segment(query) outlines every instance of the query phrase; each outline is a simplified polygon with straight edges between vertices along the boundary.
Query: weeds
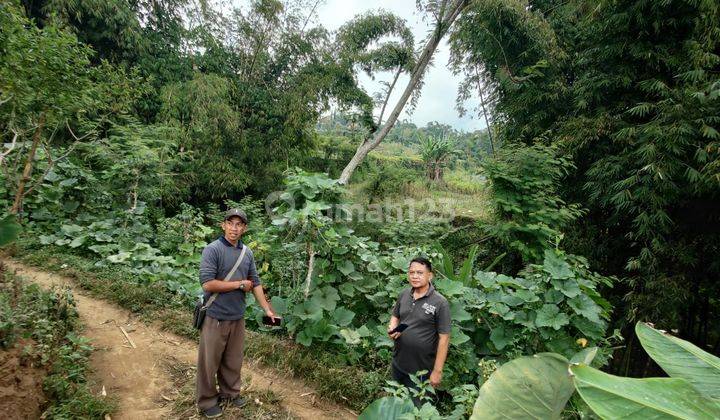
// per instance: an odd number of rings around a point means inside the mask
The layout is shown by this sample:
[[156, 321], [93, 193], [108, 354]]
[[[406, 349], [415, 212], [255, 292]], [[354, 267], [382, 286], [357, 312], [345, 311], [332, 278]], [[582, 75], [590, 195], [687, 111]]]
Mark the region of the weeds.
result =
[[[72, 293], [66, 289], [57, 289], [45, 292], [35, 285], [25, 285], [20, 278], [6, 271], [4, 266], [0, 265], [0, 344], [3, 349], [8, 349], [15, 345], [23, 345], [22, 356], [30, 361], [29, 365], [43, 368], [47, 373], [43, 382], [43, 389], [47, 402], [44, 406], [43, 418], [102, 418], [114, 410], [114, 402], [105, 398], [99, 398], [92, 393], [87, 382], [88, 360], [92, 350], [88, 340], [79, 335], [78, 315]], [[20, 337], [27, 338], [21, 342], [17, 341]]]

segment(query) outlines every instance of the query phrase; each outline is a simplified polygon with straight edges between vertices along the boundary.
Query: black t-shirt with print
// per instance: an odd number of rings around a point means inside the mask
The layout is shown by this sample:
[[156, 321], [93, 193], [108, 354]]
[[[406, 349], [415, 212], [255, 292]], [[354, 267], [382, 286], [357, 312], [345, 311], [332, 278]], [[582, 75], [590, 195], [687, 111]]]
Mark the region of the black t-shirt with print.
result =
[[395, 341], [393, 365], [401, 371], [408, 374], [414, 374], [418, 371], [423, 370], [432, 371], [434, 365], [439, 338], [439, 334], [449, 334], [451, 329], [451, 321], [449, 305], [445, 297], [438, 293], [431, 284], [426, 294], [416, 300], [413, 297], [413, 288], [407, 288], [401, 292], [392, 312], [393, 316], [399, 318], [400, 322], [409, 326]]

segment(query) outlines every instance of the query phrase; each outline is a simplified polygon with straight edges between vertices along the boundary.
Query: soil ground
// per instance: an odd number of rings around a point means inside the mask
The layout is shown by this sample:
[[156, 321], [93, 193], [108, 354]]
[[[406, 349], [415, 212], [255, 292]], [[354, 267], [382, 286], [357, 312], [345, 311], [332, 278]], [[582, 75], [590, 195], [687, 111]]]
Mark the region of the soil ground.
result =
[[[43, 287], [66, 286], [72, 289], [84, 329], [83, 335], [90, 339], [94, 348], [91, 363], [98, 394], [103, 392], [118, 401], [118, 410], [112, 417], [116, 419], [131, 419], [190, 418], [197, 417], [193, 402], [194, 380], [194, 371], [197, 355], [197, 342], [162, 331], [156, 326], [142, 323], [130, 312], [106, 301], [90, 297], [72, 283], [71, 279], [23, 265], [11, 259], [3, 257], [3, 262], [20, 276]], [[316, 398], [314, 391], [297, 379], [285, 377], [246, 360], [243, 371], [246, 394], [249, 400], [248, 407], [240, 411], [227, 410], [224, 418], [280, 418], [321, 419], [354, 418], [349, 410]], [[123, 328], [130, 339], [122, 332]]]

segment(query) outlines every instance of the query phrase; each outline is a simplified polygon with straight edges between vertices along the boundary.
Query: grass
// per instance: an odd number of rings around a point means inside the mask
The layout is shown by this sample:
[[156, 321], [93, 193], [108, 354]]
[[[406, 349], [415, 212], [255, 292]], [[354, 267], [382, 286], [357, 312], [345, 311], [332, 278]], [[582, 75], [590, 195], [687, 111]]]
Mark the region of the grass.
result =
[[[195, 383], [195, 366], [180, 361], [175, 359], [164, 362], [164, 368], [170, 375], [174, 383], [175, 394], [171, 396], [164, 396], [164, 399], [170, 400], [172, 414], [174, 418], [192, 419], [201, 418], [198, 414], [194, 399]], [[293, 419], [292, 414], [282, 407], [280, 398], [270, 390], [254, 390], [248, 383], [243, 383], [243, 395], [249, 403], [241, 408], [224, 406], [224, 418], [266, 420]]]
[[[146, 322], [158, 324], [162, 329], [194, 340], [198, 338], [197, 331], [191, 326], [192, 310], [182, 298], [168, 290], [160, 283], [145, 283], [134, 274], [120, 266], [97, 267], [94, 260], [72, 254], [54, 245], [38, 246], [35, 240], [24, 237], [5, 249], [5, 254], [18, 259], [24, 263], [72, 278], [76, 284], [95, 296], [115, 303], [135, 313]], [[378, 396], [388, 372], [369, 372], [357, 367], [347, 365], [337, 356], [319, 346], [303, 347], [282, 336], [247, 330], [245, 356], [260, 361], [264, 365], [302, 379], [315, 388], [319, 396], [357, 410], [363, 409]]]
[[[387, 196], [375, 201], [393, 206], [405, 204], [407, 200], [413, 200], [416, 214], [428, 213], [445, 219], [449, 218], [460, 217], [477, 221], [487, 221], [491, 219], [492, 215], [487, 196], [488, 192], [485, 184], [480, 185], [476, 184], [466, 187], [452, 187], [448, 184], [442, 185], [433, 184], [421, 178], [403, 186], [400, 193]], [[347, 186], [351, 201], [355, 203], [367, 203], [365, 189], [367, 182], [361, 182]]]

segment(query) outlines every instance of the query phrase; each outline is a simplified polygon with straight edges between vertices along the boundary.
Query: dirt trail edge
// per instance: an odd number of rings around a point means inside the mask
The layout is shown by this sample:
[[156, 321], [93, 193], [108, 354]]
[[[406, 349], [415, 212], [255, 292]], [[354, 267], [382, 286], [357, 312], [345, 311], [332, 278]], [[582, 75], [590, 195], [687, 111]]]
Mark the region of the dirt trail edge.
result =
[[[85, 327], [83, 335], [90, 339], [95, 349], [91, 358], [91, 364], [98, 387], [105, 387], [107, 394], [118, 398], [118, 408], [112, 419], [156, 419], [173, 417], [167, 399], [174, 394], [172, 378], [163, 366], [174, 359], [195, 366], [197, 358], [197, 344], [193, 341], [164, 331], [136, 320], [130, 312], [106, 301], [88, 296], [85, 291], [75, 286], [71, 279], [24, 265], [6, 257], [2, 257], [2, 261], [19, 275], [45, 288], [57, 285], [70, 287], [74, 295], [81, 321]], [[296, 417], [303, 419], [321, 419], [354, 418], [348, 410], [333, 404], [315, 399], [313, 390], [298, 380], [280, 376], [270, 370], [255, 365], [247, 360], [243, 368], [243, 376], [253, 390], [271, 389], [281, 400], [280, 404]], [[131, 346], [120, 327], [124, 328], [135, 347]]]

